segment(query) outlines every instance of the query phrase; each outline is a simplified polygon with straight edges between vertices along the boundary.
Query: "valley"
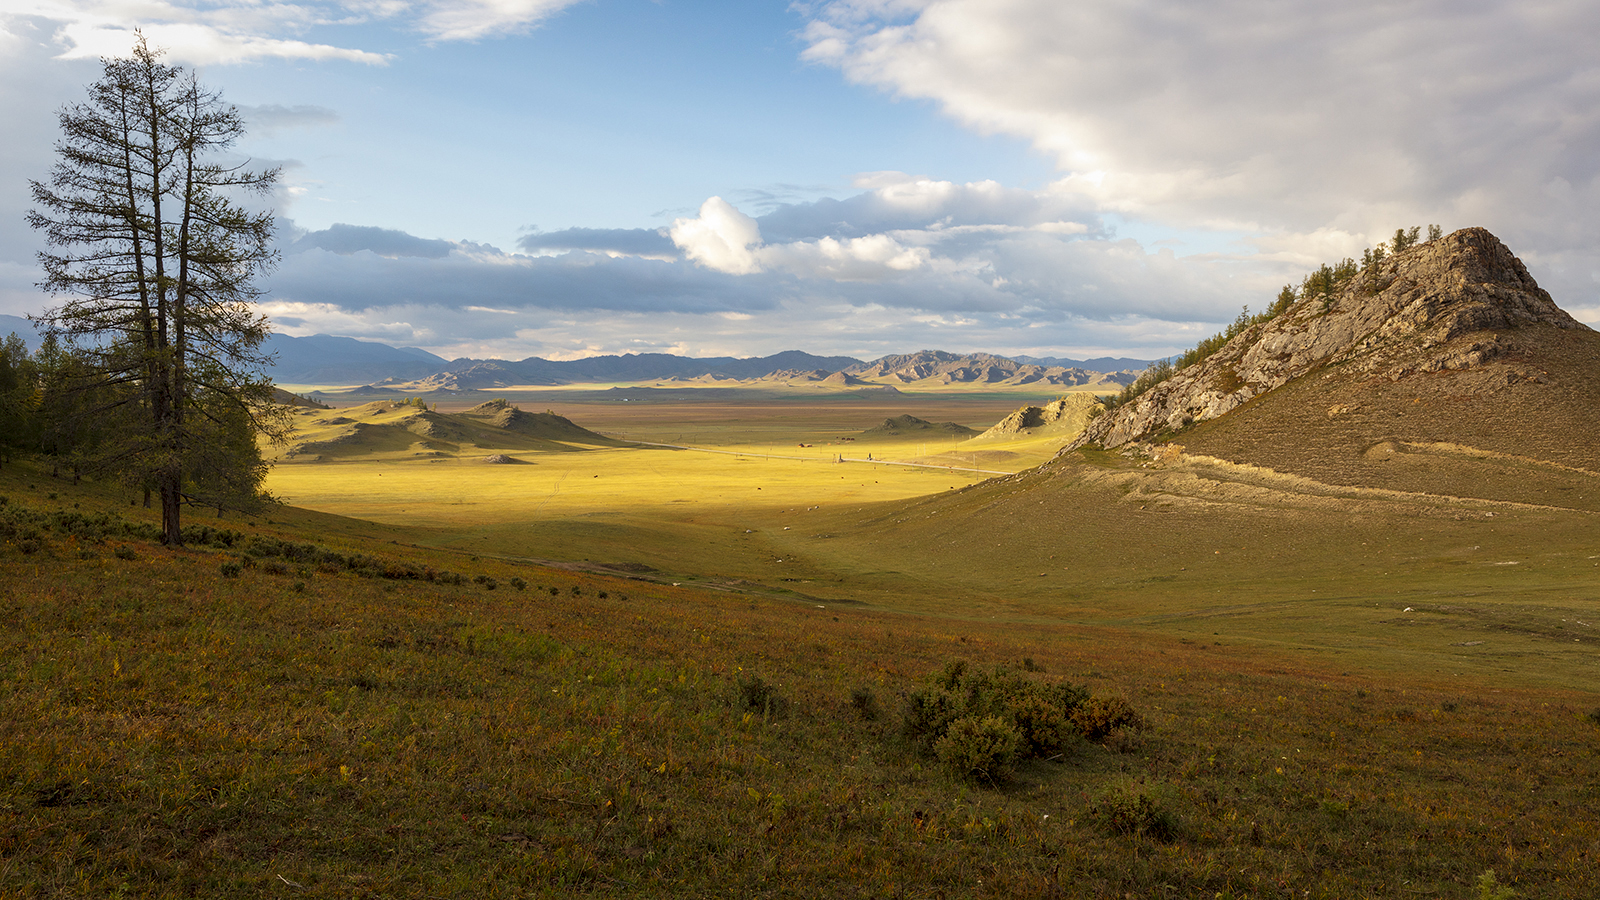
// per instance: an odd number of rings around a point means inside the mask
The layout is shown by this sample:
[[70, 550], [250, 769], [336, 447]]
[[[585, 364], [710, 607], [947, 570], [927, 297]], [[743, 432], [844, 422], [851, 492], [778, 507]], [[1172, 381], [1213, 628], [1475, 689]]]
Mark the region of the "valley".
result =
[[266, 485], [286, 503], [239, 511], [191, 510], [182, 547], [157, 544], [159, 513], [140, 504], [138, 485], [81, 477], [45, 456], [0, 466], [0, 892], [40, 895], [592, 896], [1355, 897], [1590, 897], [1600, 890], [1600, 542], [1600, 470], [1594, 465], [1597, 333], [1569, 321], [1488, 232], [1471, 229], [1426, 243], [1270, 314], [1242, 320], [1209, 357], [1098, 402], [1026, 386], [616, 382], [430, 391], [292, 389], [336, 408], [300, 404]]

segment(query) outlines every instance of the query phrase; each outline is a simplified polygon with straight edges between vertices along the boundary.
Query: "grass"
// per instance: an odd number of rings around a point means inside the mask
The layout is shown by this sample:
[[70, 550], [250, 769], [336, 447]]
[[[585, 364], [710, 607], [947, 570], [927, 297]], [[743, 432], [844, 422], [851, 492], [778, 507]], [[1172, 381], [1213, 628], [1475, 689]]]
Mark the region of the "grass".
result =
[[[4, 553], [0, 787], [0, 891], [19, 896], [173, 895], [277, 891], [341, 896], [674, 895], [1149, 896], [1168, 889], [1220, 895], [1389, 896], [1409, 889], [1463, 897], [1486, 869], [1526, 896], [1593, 893], [1597, 828], [1588, 815], [1600, 777], [1591, 696], [1464, 685], [1432, 688], [1285, 664], [1272, 653], [1078, 626], [1012, 626], [778, 601], [517, 565], [253, 522], [235, 527], [492, 577], [498, 588], [250, 569], [226, 579], [217, 565], [231, 550], [168, 550], [139, 541], [131, 561], [51, 535], [36, 554]], [[899, 699], [952, 659], [1016, 666], [1025, 653], [1043, 681], [1069, 680], [1130, 701], [1149, 727], [1103, 745], [1082, 742], [1055, 760], [1022, 764], [1005, 783], [968, 783], [898, 736]], [[30, 507], [49, 504], [10, 468], [5, 493]], [[864, 688], [887, 707], [874, 719], [859, 713]], [[1162, 829], [1120, 826], [1128, 813], [1157, 818]], [[61, 504], [97, 500], [56, 484]]]
[[[1538, 482], [1518, 460], [1468, 459], [1490, 500], [1454, 501], [1300, 482], [1216, 465], [1157, 465], [1087, 451], [1046, 471], [978, 484], [975, 473], [864, 463], [828, 463], [833, 453], [880, 459], [908, 449], [904, 441], [835, 443], [812, 447], [749, 444], [750, 435], [847, 434], [838, 409], [758, 405], [739, 410], [719, 402], [708, 407], [658, 405], [631, 426], [647, 438], [693, 437], [720, 454], [645, 448], [522, 454], [533, 465], [493, 466], [471, 459], [403, 463], [380, 459], [278, 466], [270, 484], [291, 501], [400, 528], [410, 542], [505, 557], [648, 567], [656, 579], [856, 602], [906, 613], [1025, 624], [1037, 622], [1096, 624], [1192, 639], [1223, 639], [1374, 672], [1400, 672], [1445, 680], [1473, 675], [1530, 684], [1588, 684], [1600, 677], [1592, 636], [1600, 615], [1588, 509], [1536, 508], [1516, 504], [1549, 488], [1574, 498], [1600, 495], [1578, 483], [1588, 476], [1553, 469]], [[854, 413], [862, 426], [883, 421], [874, 410]], [[772, 458], [816, 452], [824, 459]]]
[[[1586, 510], [1382, 496], [1353, 487], [1295, 487], [1243, 469], [1088, 452], [1035, 473], [965, 486], [933, 471], [757, 458], [751, 434], [794, 435], [839, 412], [810, 407], [801, 424], [770, 417], [679, 424], [743, 455], [608, 449], [534, 454], [524, 466], [361, 458], [274, 470], [275, 489], [324, 509], [275, 508], [262, 517], [189, 520], [238, 532], [233, 544], [169, 550], [146, 539], [153, 517], [114, 487], [52, 479], [26, 462], [0, 469], [0, 520], [34, 523], [0, 547], [0, 896], [65, 897], [276, 894], [325, 896], [939, 896], [1468, 897], [1506, 887], [1525, 897], [1599, 894], [1600, 732], [1592, 528]], [[1145, 722], [974, 778], [901, 729], [908, 699], [955, 660], [1044, 684], [1077, 684]], [[247, 548], [276, 540], [314, 544], [360, 567], [253, 555]], [[68, 513], [119, 524], [67, 533]], [[675, 412], [661, 405], [642, 424], [665, 434]]]

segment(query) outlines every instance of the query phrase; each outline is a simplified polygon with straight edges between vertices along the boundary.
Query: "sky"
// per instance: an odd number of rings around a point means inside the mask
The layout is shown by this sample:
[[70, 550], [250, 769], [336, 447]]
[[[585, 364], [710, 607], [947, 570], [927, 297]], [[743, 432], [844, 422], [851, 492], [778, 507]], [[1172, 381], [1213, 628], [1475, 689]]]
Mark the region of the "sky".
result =
[[607, 353], [761, 356], [789, 349], [869, 358], [924, 349], [1040, 356], [1157, 358], [1189, 347], [1324, 262], [1338, 262], [1410, 225], [1483, 226], [1500, 236], [1562, 307], [1593, 326], [1600, 318], [1600, 7], [1568, 0], [1351, 0], [1341, 3], [1246, 0], [801, 0], [0, 0], [0, 314], [40, 313], [54, 302], [36, 288], [41, 235], [26, 227], [30, 180], [49, 176], [60, 106], [83, 99], [105, 56], [127, 55], [135, 28], [242, 111], [249, 131], [234, 149], [258, 167], [282, 169], [275, 200], [281, 261], [260, 283], [274, 328], [292, 335], [331, 334], [427, 349], [446, 357], [568, 359]]

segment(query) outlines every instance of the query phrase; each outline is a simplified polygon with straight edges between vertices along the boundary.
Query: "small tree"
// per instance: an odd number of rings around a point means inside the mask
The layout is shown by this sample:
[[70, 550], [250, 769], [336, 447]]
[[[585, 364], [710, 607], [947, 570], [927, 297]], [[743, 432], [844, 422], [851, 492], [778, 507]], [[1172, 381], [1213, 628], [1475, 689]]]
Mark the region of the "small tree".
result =
[[1397, 229], [1390, 242], [1395, 253], [1399, 253], [1417, 244], [1420, 238], [1420, 226], [1415, 226], [1409, 229]]
[[1269, 314], [1273, 316], [1280, 315], [1288, 310], [1296, 302], [1297, 296], [1293, 285], [1285, 285], [1281, 290], [1276, 299], [1269, 309]]
[[[275, 403], [270, 382], [258, 369], [271, 360], [260, 349], [269, 325], [253, 304], [259, 295], [251, 281], [274, 262], [272, 214], [248, 210], [229, 199], [229, 194], [266, 194], [277, 179], [277, 170], [255, 172], [213, 161], [244, 133], [239, 113], [180, 67], [165, 65], [140, 35], [129, 59], [103, 59], [103, 77], [89, 88], [90, 100], [61, 109], [58, 161], [47, 183], [31, 182], [36, 208], [28, 217], [54, 251], [38, 254], [46, 276], [40, 286], [64, 302], [38, 318], [81, 364], [60, 386], [78, 396], [77, 410], [118, 424], [96, 448], [75, 441], [71, 449], [93, 467], [108, 469], [160, 495], [164, 543], [181, 544], [180, 506], [194, 500], [190, 470], [199, 459], [215, 461], [220, 423], [280, 441], [288, 431], [287, 410]], [[259, 485], [259, 458], [231, 454]]]

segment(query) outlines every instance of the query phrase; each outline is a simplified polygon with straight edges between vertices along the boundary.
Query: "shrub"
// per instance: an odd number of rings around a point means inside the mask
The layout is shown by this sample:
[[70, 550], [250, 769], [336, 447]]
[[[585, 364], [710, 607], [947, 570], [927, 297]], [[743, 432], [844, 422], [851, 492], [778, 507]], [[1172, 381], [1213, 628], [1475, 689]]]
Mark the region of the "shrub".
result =
[[239, 576], [241, 572], [241, 568], [240, 563], [229, 561], [220, 564], [220, 574], [226, 578], [235, 578]]
[[858, 687], [852, 690], [850, 700], [851, 707], [864, 720], [875, 720], [879, 714], [879, 707], [874, 693], [869, 687]]
[[126, 560], [132, 560], [137, 558], [137, 554], [131, 548], [125, 546], [119, 546], [112, 552], [116, 558]]
[[954, 721], [933, 744], [934, 755], [956, 774], [968, 778], [981, 777], [992, 781], [1000, 780], [1009, 775], [1010, 765], [1017, 757], [1022, 742], [1015, 726], [998, 716], [979, 717], [965, 716]]
[[[902, 719], [902, 734], [963, 774], [998, 778], [1013, 759], [1048, 758], [1060, 755], [1078, 738], [1081, 730], [1073, 713], [1090, 700], [1086, 689], [1070, 683], [1051, 684], [1035, 681], [1001, 667], [990, 670], [971, 670], [963, 661], [954, 661], [928, 679], [927, 687], [908, 695]], [[1005, 726], [997, 730], [990, 720]]]
[[1586, 717], [1590, 724], [1597, 726], [1600, 726], [1600, 707], [1597, 707], [1586, 714]]
[[1072, 722], [1084, 737], [1093, 741], [1102, 741], [1115, 730], [1122, 728], [1143, 728], [1143, 720], [1122, 698], [1112, 697], [1108, 698], [1092, 697], [1077, 705], [1072, 714]]
[[780, 716], [787, 710], [787, 700], [778, 692], [778, 687], [759, 676], [753, 675], [748, 677], [740, 676], [737, 680], [740, 702], [741, 706], [747, 711], [760, 713], [765, 716], [772, 717]]
[[514, 577], [510, 579], [509, 584], [516, 590], [520, 592], [527, 588], [527, 584], [525, 580], [519, 577]]
[[1089, 818], [1108, 831], [1128, 835], [1144, 835], [1160, 840], [1169, 840], [1176, 832], [1176, 818], [1163, 808], [1156, 798], [1142, 788], [1116, 785], [1101, 793], [1090, 805]]

